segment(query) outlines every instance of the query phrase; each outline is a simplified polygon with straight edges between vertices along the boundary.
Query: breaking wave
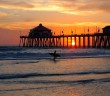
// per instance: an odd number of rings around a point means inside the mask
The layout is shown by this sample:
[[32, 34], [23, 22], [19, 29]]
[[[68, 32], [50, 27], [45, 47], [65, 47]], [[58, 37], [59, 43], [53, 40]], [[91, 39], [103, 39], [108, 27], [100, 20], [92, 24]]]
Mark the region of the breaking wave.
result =
[[55, 51], [53, 50], [56, 50], [59, 55], [60, 53], [61, 57], [58, 58], [64, 58], [62, 59], [67, 58], [82, 58], [87, 57], [85, 58], [92, 57], [110, 57], [110, 51], [109, 49], [103, 50], [105, 49], [88, 49], [90, 50], [86, 49], [63, 49], [59, 48], [58, 50], [58, 48], [54, 49], [56, 48], [51, 49], [45, 48], [46, 49], [40, 48], [31, 48], [15, 47], [0, 47], [0, 60], [11, 59], [11, 60], [15, 59], [13, 60], [20, 59], [46, 59], [53, 58], [48, 54]]
[[47, 74], [43, 73], [45, 74], [39, 73], [33, 73], [19, 74], [1, 74], [0, 77], [1, 81], [3, 79], [11, 79], [24, 78], [38, 77], [43, 77], [48, 76], [46, 77], [53, 76], [68, 76], [79, 75], [83, 75], [96, 74], [110, 74], [110, 70], [106, 71], [108, 70], [104, 71], [87, 71], [83, 72], [85, 71], [81, 72], [67, 73], [55, 73]]

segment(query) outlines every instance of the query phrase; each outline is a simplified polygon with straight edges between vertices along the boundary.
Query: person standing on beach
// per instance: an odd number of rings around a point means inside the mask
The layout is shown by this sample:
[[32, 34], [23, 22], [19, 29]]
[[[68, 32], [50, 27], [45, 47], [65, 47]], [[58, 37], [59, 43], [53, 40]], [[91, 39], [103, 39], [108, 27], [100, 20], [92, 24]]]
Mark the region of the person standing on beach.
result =
[[52, 56], [53, 56], [54, 61], [57, 57], [61, 57], [60, 56], [57, 52], [56, 54], [56, 50], [55, 49], [54, 53], [48, 53]]
[[56, 51], [55, 49], [54, 53], [53, 57], [54, 55], [54, 60], [55, 60], [57, 56], [56, 55]]

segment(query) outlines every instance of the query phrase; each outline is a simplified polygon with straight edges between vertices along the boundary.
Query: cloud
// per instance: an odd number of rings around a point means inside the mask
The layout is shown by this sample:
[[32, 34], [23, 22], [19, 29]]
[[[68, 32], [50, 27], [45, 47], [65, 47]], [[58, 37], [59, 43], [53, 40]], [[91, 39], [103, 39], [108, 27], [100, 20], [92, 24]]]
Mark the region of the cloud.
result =
[[77, 10], [86, 11], [110, 11], [110, 1], [106, 0], [92, 0], [92, 2], [86, 2], [82, 4], [83, 5], [76, 7], [79, 9]]
[[0, 0], [0, 17], [3, 19], [0, 19], [1, 24], [0, 25], [0, 26], [10, 28], [17, 29], [24, 28], [28, 28], [23, 26], [26, 25], [31, 26], [35, 25], [34, 24], [39, 22], [40, 23], [52, 23], [57, 25], [58, 24], [80, 24], [78, 23], [84, 24], [84, 22], [96, 22], [95, 24], [98, 22], [106, 23], [110, 22], [108, 19], [110, 15], [109, 10], [110, 12], [110, 0]]
[[35, 7], [34, 6], [34, 5], [23, 0], [21, 1], [17, 0], [19, 1], [12, 0], [8, 1], [10, 0], [0, 0], [0, 7], [3, 8], [12, 9], [10, 8], [15, 9], [24, 9], [28, 8], [27, 9]]
[[110, 0], [51, 0], [53, 1], [53, 5], [58, 7], [59, 9], [57, 11], [65, 13], [74, 14], [78, 14], [82, 15], [87, 14], [85, 15], [90, 14], [99, 14], [101, 12], [110, 12]]
[[86, 14], [95, 14], [99, 12], [110, 12], [110, 0], [91, 0], [93, 1], [89, 0], [50, 0], [52, 1], [48, 0], [16, 0], [18, 1], [14, 0], [0, 0], [0, 7], [5, 8], [11, 9], [9, 8], [18, 9], [30, 10], [45, 11], [55, 11], [63, 13], [76, 14], [84, 15], [84, 14], [88, 15]]

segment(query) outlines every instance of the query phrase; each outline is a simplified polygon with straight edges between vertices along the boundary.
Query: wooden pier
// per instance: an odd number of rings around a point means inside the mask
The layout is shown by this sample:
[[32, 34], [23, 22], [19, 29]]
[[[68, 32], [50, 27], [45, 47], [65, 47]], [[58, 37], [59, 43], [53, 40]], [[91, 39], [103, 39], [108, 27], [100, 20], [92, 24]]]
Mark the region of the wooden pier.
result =
[[[110, 48], [110, 34], [98, 33], [96, 34], [86, 34], [76, 35], [78, 34], [72, 35], [65, 35], [57, 36], [41, 37], [35, 37], [37, 38], [26, 36], [20, 36], [20, 41], [19, 46], [28, 47], [66, 47], [70, 48], [68, 47], [81, 48]], [[75, 45], [72, 45], [73, 40], [75, 43]]]

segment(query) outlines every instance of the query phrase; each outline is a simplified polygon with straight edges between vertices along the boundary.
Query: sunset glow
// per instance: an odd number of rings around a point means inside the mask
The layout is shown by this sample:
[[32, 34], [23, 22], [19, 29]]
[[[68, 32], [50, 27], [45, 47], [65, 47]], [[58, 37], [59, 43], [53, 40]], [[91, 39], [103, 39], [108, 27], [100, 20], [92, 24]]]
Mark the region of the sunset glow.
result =
[[72, 46], [76, 45], [75, 44], [75, 41], [73, 39], [72, 41]]
[[[84, 33], [84, 28], [86, 29], [86, 33], [87, 33], [87, 29], [89, 25], [90, 31], [90, 33], [94, 33], [96, 30], [96, 26], [100, 27], [100, 29], [107, 25], [109, 25], [110, 19], [109, 20], [110, 14], [110, 1], [108, 0], [92, 0], [92, 2], [89, 0], [48, 0], [7, 0], [0, 0], [0, 38], [3, 39], [5, 38], [2, 35], [3, 32], [11, 32], [12, 29], [14, 31], [13, 35], [19, 34], [19, 31], [21, 31], [23, 35], [27, 35], [30, 29], [31, 29], [41, 23], [45, 26], [48, 27], [57, 34], [59, 35], [61, 31], [64, 31], [64, 34], [71, 34], [71, 30], [77, 30], [75, 31], [77, 32], [74, 31], [73, 34], [80, 34]], [[4, 39], [11, 37], [9, 38], [13, 38], [13, 40], [17, 40], [15, 41], [17, 42], [12, 44], [18, 44], [19, 40], [18, 37], [12, 37], [12, 35], [7, 35], [9, 36]], [[11, 40], [4, 45], [9, 44], [11, 44]], [[3, 45], [1, 40], [0, 45]]]

